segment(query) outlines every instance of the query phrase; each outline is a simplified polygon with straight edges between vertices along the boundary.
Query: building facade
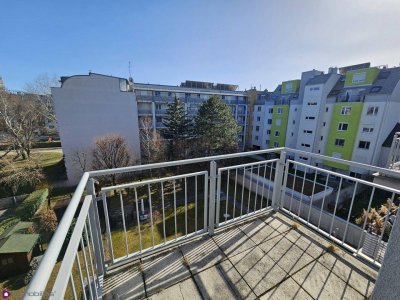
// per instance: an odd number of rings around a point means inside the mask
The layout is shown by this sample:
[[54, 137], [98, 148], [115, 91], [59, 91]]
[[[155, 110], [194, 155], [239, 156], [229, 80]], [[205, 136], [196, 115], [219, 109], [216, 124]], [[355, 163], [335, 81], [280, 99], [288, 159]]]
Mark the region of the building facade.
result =
[[91, 166], [91, 150], [97, 138], [111, 134], [120, 134], [125, 138], [135, 160], [140, 160], [140, 148], [137, 106], [135, 95], [128, 80], [121, 78], [90, 73], [87, 75], [81, 75], [61, 78], [61, 87], [52, 88], [52, 92], [64, 156], [68, 179], [72, 185], [77, 183], [83, 171], [76, 161], [78, 153], [85, 156], [89, 170]]
[[[367, 64], [352, 66], [339, 69], [331, 67], [328, 73], [315, 70], [303, 72], [300, 80], [285, 81], [267, 96], [267, 100], [255, 104], [253, 117], [256, 121], [252, 129], [252, 147], [256, 149], [264, 149], [284, 146], [352, 161], [384, 167], [386, 162], [382, 157], [386, 150], [384, 142], [400, 120], [399, 114], [400, 108], [400, 68], [374, 67]], [[318, 166], [325, 165], [336, 171], [342, 172], [355, 176], [363, 176], [360, 169], [339, 164], [316, 160], [310, 161], [306, 156], [298, 155], [295, 159], [307, 164]]]
[[168, 104], [172, 103], [177, 97], [183, 104], [188, 115], [193, 118], [197, 115], [198, 109], [202, 103], [208, 100], [211, 96], [216, 95], [231, 108], [232, 114], [238, 124], [241, 128], [239, 135], [239, 148], [244, 151], [246, 143], [246, 136], [248, 125], [248, 112], [247, 93], [243, 91], [237, 91], [238, 86], [226, 84], [216, 84], [207, 82], [185, 81], [179, 86], [173, 86], [153, 84], [135, 83], [133, 86], [137, 101], [139, 124], [143, 124], [142, 119], [146, 117], [151, 118], [153, 126], [156, 130], [162, 130], [164, 126], [162, 122], [167, 110]]

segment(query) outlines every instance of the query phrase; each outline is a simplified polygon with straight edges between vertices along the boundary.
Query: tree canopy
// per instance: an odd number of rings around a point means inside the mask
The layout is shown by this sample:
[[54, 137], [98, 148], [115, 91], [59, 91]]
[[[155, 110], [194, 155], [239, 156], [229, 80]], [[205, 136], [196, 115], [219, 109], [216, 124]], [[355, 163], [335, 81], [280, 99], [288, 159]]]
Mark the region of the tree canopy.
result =
[[238, 134], [241, 130], [232, 115], [231, 110], [228, 105], [224, 103], [216, 96], [212, 96], [200, 106], [197, 116], [195, 119], [195, 132], [200, 141], [200, 145], [207, 154], [232, 152], [233, 151], [237, 151], [238, 147]]
[[193, 137], [193, 122], [186, 112], [184, 107], [179, 99], [175, 98], [174, 102], [170, 103], [167, 108], [166, 115], [162, 121], [165, 128], [163, 131], [164, 138], [168, 140], [168, 147], [167, 152], [170, 159], [177, 159], [181, 154], [183, 148], [184, 150], [183, 142]]

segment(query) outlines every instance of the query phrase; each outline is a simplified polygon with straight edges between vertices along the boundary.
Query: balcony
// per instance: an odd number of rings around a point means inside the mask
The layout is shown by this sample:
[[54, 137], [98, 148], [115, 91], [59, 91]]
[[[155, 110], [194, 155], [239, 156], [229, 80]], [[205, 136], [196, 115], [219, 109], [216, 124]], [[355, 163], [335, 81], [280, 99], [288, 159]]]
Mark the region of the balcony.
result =
[[[394, 176], [399, 174], [390, 170], [286, 148], [256, 151], [90, 172], [84, 174], [33, 279], [27, 289], [25, 299], [38, 299], [38, 295], [51, 298], [118, 299], [213, 298], [230, 299], [318, 299], [364, 299], [370, 297], [374, 289], [379, 269], [385, 264], [384, 253], [390, 254], [389, 229], [397, 230], [396, 215], [390, 204], [382, 219], [383, 233], [372, 235], [366, 221], [355, 225], [356, 209], [371, 211], [377, 199], [389, 197], [393, 202], [400, 194], [399, 190], [298, 162], [287, 158], [299, 155], [315, 159], [338, 162], [370, 171], [378, 171]], [[66, 235], [73, 223], [73, 230], [65, 251], [61, 251]], [[252, 160], [253, 155], [267, 155], [275, 158], [263, 160]], [[118, 175], [118, 184], [113, 185], [110, 180], [112, 175]], [[77, 210], [82, 196], [84, 200], [78, 215]], [[101, 182], [101, 186], [95, 186], [94, 178]], [[366, 243], [374, 237], [372, 247]], [[58, 258], [62, 259], [61, 266], [56, 264]]]

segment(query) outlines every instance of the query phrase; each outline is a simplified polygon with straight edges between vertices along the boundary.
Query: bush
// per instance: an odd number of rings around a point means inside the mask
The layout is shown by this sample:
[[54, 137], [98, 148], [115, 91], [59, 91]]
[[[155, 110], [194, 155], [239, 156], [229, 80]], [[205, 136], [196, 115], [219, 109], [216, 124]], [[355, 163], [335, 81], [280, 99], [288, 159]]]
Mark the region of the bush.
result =
[[32, 218], [35, 214], [44, 201], [47, 199], [48, 193], [48, 189], [41, 189], [35, 191], [28, 196], [16, 209], [16, 216], [21, 219], [21, 220], [26, 221]]
[[58, 223], [56, 214], [55, 214], [54, 210], [50, 209], [45, 209], [47, 210], [42, 210], [38, 215], [38, 226], [39, 232], [50, 233], [50, 232], [54, 232], [56, 228]]
[[33, 276], [39, 265], [40, 261], [38, 258], [33, 258], [30, 264], [30, 269], [26, 275], [25, 275], [24, 279], [24, 283], [25, 285], [29, 284], [29, 283], [33, 277]]
[[0, 224], [0, 235], [2, 235], [5, 230], [10, 227], [18, 223], [21, 220], [17, 217], [11, 217], [1, 221]]

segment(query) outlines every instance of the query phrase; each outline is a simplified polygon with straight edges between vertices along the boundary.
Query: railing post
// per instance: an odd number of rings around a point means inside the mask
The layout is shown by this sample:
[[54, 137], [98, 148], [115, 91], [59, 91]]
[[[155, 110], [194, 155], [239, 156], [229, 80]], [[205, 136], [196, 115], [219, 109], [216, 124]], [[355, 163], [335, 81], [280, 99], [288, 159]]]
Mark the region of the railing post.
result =
[[286, 155], [286, 151], [281, 151], [279, 161], [277, 162], [275, 174], [273, 190], [272, 199], [272, 208], [276, 211], [277, 211], [281, 197], [282, 190], [282, 186], [284, 171]]
[[217, 170], [217, 165], [215, 161], [211, 161], [210, 164], [210, 170], [209, 201], [209, 226], [208, 230], [210, 236], [214, 234], [215, 222], [215, 198], [216, 190]]
[[371, 298], [374, 300], [377, 299], [400, 299], [400, 283], [399, 279], [400, 273], [400, 258], [399, 254], [400, 250], [400, 216], [399, 211], [396, 217], [392, 228], [387, 246], [384, 257], [375, 285]]
[[105, 273], [104, 254], [102, 244], [102, 238], [100, 226], [100, 222], [98, 214], [97, 206], [97, 202], [94, 184], [94, 178], [89, 179], [86, 187], [86, 191], [88, 195], [92, 195], [92, 203], [89, 209], [89, 215], [90, 227], [92, 235], [93, 240], [94, 252], [94, 260], [96, 265], [97, 275], [102, 277]]

